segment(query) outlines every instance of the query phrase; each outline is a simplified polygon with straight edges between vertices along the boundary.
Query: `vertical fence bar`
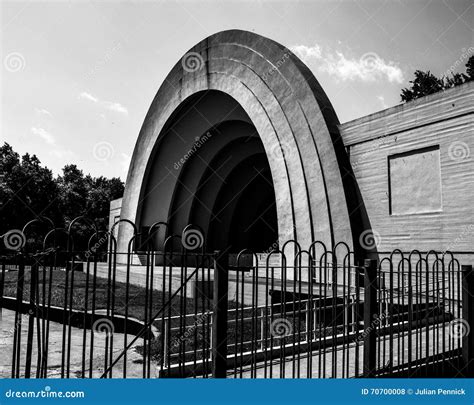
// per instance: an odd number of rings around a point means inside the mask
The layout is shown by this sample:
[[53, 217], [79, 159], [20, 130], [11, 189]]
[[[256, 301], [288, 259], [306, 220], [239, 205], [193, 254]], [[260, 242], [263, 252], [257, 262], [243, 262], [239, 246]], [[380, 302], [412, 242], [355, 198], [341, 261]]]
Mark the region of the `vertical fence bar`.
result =
[[[464, 330], [468, 330], [469, 326], [474, 327], [474, 274], [472, 265], [462, 265], [462, 314], [463, 320], [466, 324]], [[463, 333], [462, 342], [462, 354], [464, 365], [464, 377], [474, 377], [474, 333]]]
[[22, 306], [24, 290], [25, 267], [24, 256], [20, 252], [19, 259], [19, 263], [17, 283], [16, 298], [15, 323], [14, 326], [13, 354], [12, 359], [12, 378], [20, 378], [20, 370], [21, 348], [21, 341], [22, 319]]
[[[127, 349], [128, 344], [127, 329], [129, 315], [129, 311], [130, 287], [130, 273], [131, 267], [132, 255], [130, 247], [127, 249], [126, 260], [126, 271], [125, 294], [125, 312], [124, 331], [123, 348], [124, 352], [123, 365], [123, 378], [127, 378]], [[163, 287], [163, 296], [164, 298], [165, 291]], [[109, 237], [112, 238], [112, 235]]]
[[[26, 351], [25, 373], [24, 378], [30, 378], [31, 374], [31, 368], [33, 348], [34, 330], [34, 325], [35, 317], [37, 316], [36, 311], [36, 289], [38, 266], [37, 262], [33, 262], [31, 266], [30, 271], [30, 306], [28, 320], [27, 346]], [[39, 353], [39, 347], [38, 349], [38, 355]]]
[[6, 266], [5, 259], [3, 259], [2, 262], [1, 266], [0, 281], [0, 323], [2, 320], [3, 297], [4, 293], [5, 278]]
[[163, 360], [162, 360], [164, 367], [168, 367], [170, 366], [169, 361], [169, 356], [167, 356], [170, 350], [168, 345], [170, 332], [170, 322], [169, 318], [164, 320], [164, 324], [163, 343]]
[[[408, 333], [407, 337], [408, 341], [407, 343], [408, 349], [408, 370], [411, 375], [412, 367], [413, 341], [413, 291], [412, 268], [410, 259], [408, 262], [408, 282], [407, 286], [408, 296]], [[415, 357], [416, 360], [416, 354]]]
[[364, 335], [364, 348], [363, 361], [364, 377], [374, 377], [376, 369], [376, 330], [374, 320], [374, 318], [377, 314], [377, 260], [367, 259], [364, 263]]
[[212, 322], [212, 374], [213, 378], [226, 378], [227, 370], [227, 335], [228, 283], [228, 254], [216, 251], [214, 261], [214, 304]]

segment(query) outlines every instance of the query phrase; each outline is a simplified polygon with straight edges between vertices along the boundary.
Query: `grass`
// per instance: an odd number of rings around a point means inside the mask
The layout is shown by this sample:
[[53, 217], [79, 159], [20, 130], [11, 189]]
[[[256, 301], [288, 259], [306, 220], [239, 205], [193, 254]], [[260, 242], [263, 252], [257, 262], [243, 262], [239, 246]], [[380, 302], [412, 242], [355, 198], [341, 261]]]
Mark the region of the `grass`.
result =
[[[68, 275], [67, 306], [69, 308], [72, 290], [72, 309], [81, 310], [86, 309], [86, 296], [87, 298], [87, 308], [90, 312], [95, 302], [95, 310], [111, 308], [113, 296], [115, 314], [125, 315], [125, 308], [128, 307], [128, 316], [141, 320], [145, 320], [146, 288], [130, 284], [127, 298], [126, 283], [116, 282], [113, 290], [107, 279], [98, 277], [94, 285], [92, 275], [87, 281], [87, 274], [77, 271]], [[66, 271], [56, 269], [51, 272], [40, 271], [38, 282], [39, 295], [37, 302], [42, 304], [44, 295], [47, 304], [50, 298], [52, 306], [64, 307], [66, 294]], [[18, 271], [10, 271], [5, 273], [3, 296], [8, 297], [17, 297]], [[157, 290], [153, 290], [151, 311], [153, 315], [162, 307], [163, 299], [168, 300], [168, 294]], [[31, 272], [26, 270], [23, 279], [24, 284], [23, 301], [30, 301]], [[202, 311], [202, 303], [187, 297], [181, 304], [186, 306], [188, 313], [193, 313], [195, 309], [194, 305], [197, 305], [197, 313]], [[180, 308], [176, 308], [176, 303], [174, 299], [174, 309], [171, 316], [176, 315]], [[51, 291], [49, 286], [51, 281]]]
[[[92, 275], [88, 279], [86, 274], [80, 271], [68, 273], [67, 288], [68, 299], [67, 306], [69, 308], [72, 290], [72, 308], [78, 310], [91, 310], [94, 303], [96, 310], [111, 308], [112, 302], [114, 296], [114, 313], [124, 315], [128, 307], [128, 316], [144, 321], [145, 317], [146, 288], [130, 284], [128, 291], [128, 301], [126, 283], [116, 282], [113, 289], [106, 278], [96, 277], [95, 284]], [[198, 352], [204, 348], [209, 349], [211, 315], [198, 317], [178, 318], [173, 320], [170, 327], [179, 329], [172, 332], [169, 341], [169, 354], [174, 356], [171, 363], [193, 360], [193, 353], [184, 356], [179, 353], [197, 350], [197, 358], [202, 358], [202, 353]], [[250, 350], [252, 346], [251, 342], [260, 338], [262, 326], [259, 319], [252, 327], [252, 320], [241, 322], [239, 318], [250, 318], [255, 317], [257, 313], [251, 308], [246, 308], [242, 314], [241, 308], [238, 314], [239, 322], [228, 322], [228, 344], [233, 345], [237, 343], [238, 352]], [[40, 270], [38, 279], [39, 303], [43, 303], [43, 294], [46, 300], [51, 299], [51, 306], [64, 307], [66, 294], [66, 272], [58, 268], [51, 271], [46, 271]], [[187, 298], [178, 295], [174, 299], [171, 308], [171, 316], [178, 316], [183, 313], [192, 314], [199, 314], [211, 309], [211, 303], [206, 300]], [[10, 271], [5, 273], [3, 288], [3, 296], [10, 297], [16, 297], [19, 271]], [[296, 334], [301, 330], [301, 336], [304, 340], [305, 322], [297, 311], [295, 320], [292, 313], [288, 312], [285, 317], [275, 313], [274, 318], [286, 318], [290, 323], [293, 330]], [[153, 289], [153, 299], [151, 313], [155, 315], [168, 299], [169, 294]], [[160, 361], [162, 354], [163, 342], [159, 339], [150, 342], [149, 353], [154, 361]], [[23, 300], [28, 302], [30, 298], [31, 271], [25, 269]], [[298, 337], [288, 336], [284, 340], [274, 339], [274, 345], [296, 341]], [[154, 323], [158, 330], [162, 332], [163, 327], [161, 315]], [[140, 345], [136, 347], [137, 353], [144, 354], [144, 346]], [[229, 312], [229, 320], [235, 319], [236, 312]], [[238, 307], [235, 302], [229, 302], [229, 309]], [[234, 353], [236, 346], [229, 346], [229, 353]], [[271, 320], [269, 316], [266, 321], [266, 325], [270, 329]], [[322, 335], [327, 335], [326, 330], [322, 330]], [[169, 310], [165, 310], [165, 320]], [[270, 330], [266, 336], [270, 338]]]

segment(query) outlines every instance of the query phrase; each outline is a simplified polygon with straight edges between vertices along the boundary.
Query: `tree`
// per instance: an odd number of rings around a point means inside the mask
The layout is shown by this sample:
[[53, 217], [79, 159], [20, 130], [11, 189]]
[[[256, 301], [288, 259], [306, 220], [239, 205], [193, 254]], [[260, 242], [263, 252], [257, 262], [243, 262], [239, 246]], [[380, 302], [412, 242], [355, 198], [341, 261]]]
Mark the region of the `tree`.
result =
[[472, 55], [469, 59], [465, 66], [466, 66], [466, 74], [468, 77], [469, 78], [468, 81], [473, 81], [474, 79], [474, 55]]
[[20, 160], [19, 155], [15, 152], [9, 144], [5, 143], [0, 149], [0, 229], [0, 235], [3, 235], [7, 231], [12, 228], [16, 221], [15, 222], [15, 217], [6, 213], [9, 208], [13, 209], [15, 205], [15, 191], [19, 191], [20, 187], [16, 178], [16, 174], [20, 169]]
[[22, 228], [27, 221], [42, 216], [47, 216], [56, 221], [60, 220], [60, 214], [58, 210], [58, 188], [52, 173], [49, 169], [42, 167], [38, 158], [34, 155], [25, 154], [21, 159], [9, 144], [5, 143], [0, 149], [0, 172], [1, 176], [0, 189], [0, 235], [11, 229]]
[[78, 169], [76, 165], [70, 164], [72, 165], [67, 165], [62, 169], [63, 175], [58, 177], [57, 182], [58, 182], [60, 207], [61, 213], [66, 223], [68, 223], [73, 219], [78, 216], [86, 214], [86, 204], [88, 191], [88, 187], [82, 170]]
[[453, 73], [451, 77], [446, 77], [445, 80], [445, 88], [449, 88], [457, 86], [462, 84], [465, 83], [467, 75], [466, 77], [464, 74], [457, 73]]
[[444, 85], [443, 80], [436, 77], [429, 71], [425, 72], [416, 69], [415, 74], [415, 79], [409, 83], [412, 83], [411, 88], [406, 88], [402, 89], [401, 97], [402, 101], [410, 101], [426, 95], [432, 94], [444, 89]]
[[124, 191], [124, 186], [122, 181], [118, 178], [108, 179], [104, 177], [93, 178], [88, 176], [87, 180], [88, 184], [88, 196], [86, 204], [86, 211], [97, 221], [97, 225], [102, 229], [107, 229], [109, 210], [110, 201], [122, 196]]
[[470, 81], [474, 81], [474, 55], [472, 55], [466, 64], [466, 73], [451, 73], [451, 76], [438, 78], [429, 71], [425, 72], [418, 70], [415, 71], [415, 80], [410, 81], [411, 85], [410, 88], [403, 88], [401, 94], [401, 100], [404, 102], [409, 101], [453, 87], [458, 86]]
[[[56, 227], [67, 227], [74, 218], [82, 215], [96, 222], [99, 230], [107, 230], [110, 201], [123, 196], [124, 184], [119, 178], [108, 179], [102, 176], [95, 178], [89, 175], [85, 175], [76, 165], [71, 164], [64, 167], [61, 175], [55, 178], [50, 170], [42, 165], [37, 157], [28, 153], [21, 157], [13, 149], [9, 144], [5, 143], [0, 148], [0, 236], [12, 229], [21, 229], [28, 221], [41, 216], [47, 216], [53, 221]], [[74, 233], [75, 248], [84, 247], [92, 233], [90, 225], [81, 220], [74, 227]], [[44, 236], [44, 232], [36, 234], [34, 229], [28, 232], [28, 237], [40, 235]], [[41, 246], [38, 237], [37, 249]]]

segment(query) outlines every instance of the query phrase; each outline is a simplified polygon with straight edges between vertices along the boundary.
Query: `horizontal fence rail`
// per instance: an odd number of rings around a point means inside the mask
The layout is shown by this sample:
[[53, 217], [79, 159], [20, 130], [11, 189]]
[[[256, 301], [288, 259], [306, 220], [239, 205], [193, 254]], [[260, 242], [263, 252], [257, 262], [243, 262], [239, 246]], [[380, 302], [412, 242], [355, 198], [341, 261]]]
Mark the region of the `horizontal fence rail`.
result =
[[[160, 250], [152, 244], [154, 232], [168, 228], [162, 221], [149, 228], [143, 237], [129, 221], [119, 221], [134, 230], [126, 252], [118, 252], [114, 229], [109, 232], [94, 231], [82, 245], [73, 239], [74, 220], [69, 229], [48, 229], [35, 254], [26, 243], [1, 255], [0, 301], [1, 337], [0, 376], [16, 378], [134, 378], [194, 377], [261, 378], [341, 378], [411, 376], [416, 377], [473, 375], [468, 365], [474, 351], [474, 341], [468, 332], [474, 308], [473, 299], [472, 266], [462, 266], [451, 253], [391, 252], [363, 262], [344, 242], [328, 248], [321, 242], [315, 242], [303, 250], [294, 240], [266, 254], [215, 252], [207, 252], [202, 229], [188, 225], [181, 235], [168, 236]], [[26, 241], [28, 226], [21, 231], [20, 239]]]

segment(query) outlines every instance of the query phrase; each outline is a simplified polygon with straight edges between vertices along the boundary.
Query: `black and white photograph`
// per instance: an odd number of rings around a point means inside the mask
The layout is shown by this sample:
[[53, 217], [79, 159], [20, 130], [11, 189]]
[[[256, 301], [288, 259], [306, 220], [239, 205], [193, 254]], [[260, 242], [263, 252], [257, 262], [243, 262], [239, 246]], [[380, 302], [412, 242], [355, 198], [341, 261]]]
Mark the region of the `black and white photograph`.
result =
[[[470, 0], [228, 0], [0, 0], [0, 89], [0, 403], [15, 403], [30, 397], [27, 384], [43, 381], [37, 398], [103, 403], [86, 384], [86, 380], [115, 380], [108, 390], [127, 390], [128, 384], [145, 384], [135, 403], [171, 403], [155, 390], [183, 390], [182, 403], [254, 403], [252, 380], [261, 380], [259, 389], [270, 393], [290, 380], [305, 380], [304, 389], [322, 390], [318, 404], [351, 403], [344, 384], [353, 384], [352, 403], [435, 401], [473, 405], [474, 399], [474, 304], [474, 3]], [[207, 392], [192, 398], [187, 378]], [[301, 391], [291, 402], [306, 402]], [[214, 379], [235, 380], [224, 386]]]

